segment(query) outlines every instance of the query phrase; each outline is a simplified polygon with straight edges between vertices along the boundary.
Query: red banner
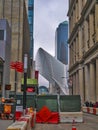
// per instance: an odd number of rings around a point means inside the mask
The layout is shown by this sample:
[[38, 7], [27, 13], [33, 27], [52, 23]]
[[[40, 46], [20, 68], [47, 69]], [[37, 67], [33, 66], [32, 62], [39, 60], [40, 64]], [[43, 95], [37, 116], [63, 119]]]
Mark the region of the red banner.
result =
[[23, 63], [21, 62], [16, 62], [16, 71], [21, 72], [23, 72]]
[[10, 65], [11, 69], [16, 69], [17, 72], [23, 72], [23, 63], [21, 62], [15, 61], [17, 62], [11, 62]]
[[11, 69], [16, 69], [16, 62], [11, 62], [10, 65]]

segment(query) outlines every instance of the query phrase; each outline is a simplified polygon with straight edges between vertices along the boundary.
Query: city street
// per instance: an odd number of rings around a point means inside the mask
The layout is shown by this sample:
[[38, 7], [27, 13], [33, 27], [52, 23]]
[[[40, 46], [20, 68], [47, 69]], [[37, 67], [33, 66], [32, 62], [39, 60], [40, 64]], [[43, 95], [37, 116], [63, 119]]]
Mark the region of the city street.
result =
[[[77, 130], [88, 130], [86, 129], [93, 130], [98, 130], [98, 116], [87, 114], [85, 113], [83, 117], [84, 118], [84, 122], [82, 123], [75, 123], [76, 129]], [[72, 130], [72, 123], [66, 123], [52, 124], [37, 124], [39, 123], [35, 124], [35, 127], [31, 130]], [[14, 121], [10, 120], [0, 120], [0, 130], [6, 130], [9, 125]]]
[[[86, 113], [83, 115], [84, 121], [83, 123], [77, 123], [75, 124], [76, 128], [76, 130], [89, 130], [87, 129], [92, 130], [98, 130], [98, 116], [87, 114]], [[72, 130], [72, 123], [60, 123], [58, 124], [36, 124], [35, 128], [33, 129], [36, 130]]]
[[0, 0], [0, 130], [98, 130], [98, 62], [98, 0]]

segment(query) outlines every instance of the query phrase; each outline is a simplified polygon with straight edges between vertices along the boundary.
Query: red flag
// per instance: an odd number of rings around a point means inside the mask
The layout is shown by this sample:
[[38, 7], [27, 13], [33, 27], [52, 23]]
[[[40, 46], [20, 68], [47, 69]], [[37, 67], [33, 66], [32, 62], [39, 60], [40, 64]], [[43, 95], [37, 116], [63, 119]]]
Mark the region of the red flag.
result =
[[16, 71], [21, 72], [23, 72], [23, 63], [21, 62], [15, 61], [17, 62], [11, 62], [10, 65], [11, 69], [16, 69]]
[[16, 71], [21, 72], [23, 72], [23, 63], [21, 62], [16, 62]]
[[16, 69], [16, 62], [11, 62], [10, 65], [11, 69]]

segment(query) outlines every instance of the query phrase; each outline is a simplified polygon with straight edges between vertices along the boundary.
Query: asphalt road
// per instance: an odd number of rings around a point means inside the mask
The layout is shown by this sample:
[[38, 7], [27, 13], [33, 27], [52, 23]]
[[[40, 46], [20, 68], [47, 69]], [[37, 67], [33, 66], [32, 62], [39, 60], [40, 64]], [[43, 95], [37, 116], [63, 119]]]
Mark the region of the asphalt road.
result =
[[[93, 115], [89, 114], [84, 113], [86, 114], [83, 115], [84, 122], [82, 123], [77, 123], [75, 124], [76, 130], [98, 130], [98, 116]], [[52, 124], [40, 124], [36, 123], [34, 128], [32, 129], [35, 130], [72, 130], [72, 123], [66, 123]], [[6, 130], [8, 126], [12, 123], [14, 122], [11, 120], [0, 120], [0, 130]]]
[[[76, 130], [98, 130], [98, 116], [93, 115], [84, 113], [83, 116], [84, 122], [82, 123], [75, 123]], [[39, 123], [35, 124], [35, 128], [32, 129], [34, 130], [72, 130], [72, 123], [66, 123], [52, 124], [37, 124]]]

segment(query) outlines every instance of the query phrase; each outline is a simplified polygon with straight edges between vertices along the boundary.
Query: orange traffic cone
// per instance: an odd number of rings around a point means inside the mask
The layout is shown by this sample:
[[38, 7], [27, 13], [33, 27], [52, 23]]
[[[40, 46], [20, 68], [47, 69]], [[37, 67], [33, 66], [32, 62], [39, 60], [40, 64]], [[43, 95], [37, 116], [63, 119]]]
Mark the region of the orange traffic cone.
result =
[[78, 130], [76, 128], [75, 121], [73, 119], [72, 130]]
[[72, 130], [77, 130], [76, 127], [77, 126], [72, 126]]

